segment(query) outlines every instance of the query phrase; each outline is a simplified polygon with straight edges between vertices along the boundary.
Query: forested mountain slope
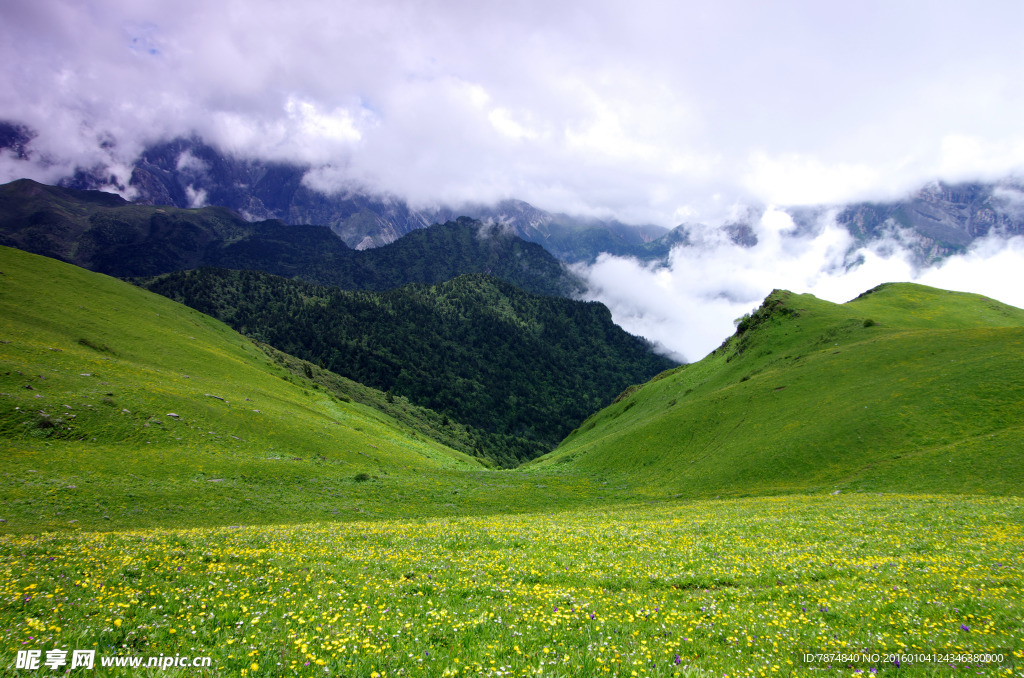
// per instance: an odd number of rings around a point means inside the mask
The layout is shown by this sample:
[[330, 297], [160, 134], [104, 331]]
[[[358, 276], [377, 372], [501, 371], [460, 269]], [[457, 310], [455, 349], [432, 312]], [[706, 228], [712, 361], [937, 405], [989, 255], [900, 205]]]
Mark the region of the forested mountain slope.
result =
[[411, 283], [434, 284], [467, 273], [488, 273], [537, 294], [570, 296], [581, 290], [581, 284], [564, 266], [538, 244], [526, 242], [507, 229], [464, 218], [418, 230], [385, 247], [364, 251], [352, 250], [326, 226], [289, 225], [277, 220], [250, 222], [223, 206], [189, 209], [130, 204], [114, 194], [47, 186], [26, 179], [0, 186], [0, 244], [48, 256], [116, 277], [147, 276], [206, 266], [256, 270], [349, 289], [387, 289]]
[[648, 379], [676, 363], [653, 352], [647, 342], [616, 327], [607, 308], [600, 304], [530, 294], [488, 275], [466, 275], [435, 286], [413, 285], [384, 292], [354, 292], [308, 284], [256, 272], [204, 269], [170, 274], [141, 282], [148, 288], [224, 321], [239, 331], [361, 383], [399, 395], [478, 429], [485, 454], [509, 466], [549, 450], [585, 417], [610, 402], [625, 386]]

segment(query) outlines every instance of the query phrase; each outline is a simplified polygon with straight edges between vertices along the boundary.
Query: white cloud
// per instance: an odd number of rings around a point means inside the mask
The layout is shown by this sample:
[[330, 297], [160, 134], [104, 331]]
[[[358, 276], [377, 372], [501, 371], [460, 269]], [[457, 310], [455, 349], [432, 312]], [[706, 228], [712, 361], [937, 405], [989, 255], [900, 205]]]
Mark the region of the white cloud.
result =
[[206, 206], [208, 197], [206, 189], [195, 189], [193, 185], [189, 184], [185, 189], [187, 199], [188, 199], [190, 208], [200, 208]]
[[1013, 136], [996, 141], [976, 135], [952, 134], [944, 136], [941, 140], [937, 171], [938, 175], [954, 180], [983, 178], [992, 180], [1020, 172], [1024, 167], [1024, 132], [1019, 136]]
[[883, 282], [911, 281], [942, 288], [979, 293], [1024, 308], [1024, 291], [1015, 282], [1024, 266], [1024, 236], [1007, 240], [997, 237], [978, 240], [964, 255], [951, 257], [940, 265], [919, 270], [904, 243], [894, 236], [858, 249], [847, 231], [835, 224], [834, 214], [824, 214], [813, 235], [797, 237], [788, 214], [771, 208], [753, 225], [759, 240], [756, 246], [746, 249], [712, 233], [698, 234], [699, 246], [675, 248], [667, 262], [650, 265], [627, 258], [602, 256], [595, 264], [576, 268], [590, 284], [587, 297], [608, 304], [616, 323], [632, 333], [647, 337], [677, 359], [695, 361], [706, 355], [734, 331], [733, 320], [756, 308], [774, 288], [811, 294], [840, 304]]
[[866, 164], [854, 164], [840, 163], [829, 165], [810, 155], [792, 153], [771, 157], [762, 152], [755, 152], [750, 158], [748, 171], [744, 179], [745, 184], [752, 194], [764, 202], [791, 205], [809, 205], [832, 204], [848, 200], [852, 197], [878, 192], [879, 172]]
[[516, 120], [512, 113], [508, 110], [503, 108], [494, 108], [488, 115], [488, 119], [494, 127], [497, 130], [502, 134], [513, 139], [527, 139], [534, 140], [538, 138], [539, 134], [535, 131], [524, 124]]
[[522, 198], [544, 208], [675, 225], [679, 214], [710, 222], [723, 217], [721, 206], [757, 198], [770, 202], [802, 203], [886, 195], [938, 178], [967, 178], [1019, 168], [1024, 157], [1024, 48], [1017, 34], [1024, 17], [1020, 2], [991, 2], [981, 11], [956, 2], [938, 2], [923, 13], [917, 3], [875, 1], [845, 5], [788, 0], [763, 6], [732, 0], [701, 7], [650, 0], [493, 3], [304, 0], [286, 6], [269, 0], [202, 2], [198, 0], [98, 0], [88, 3], [40, 0], [5, 5], [0, 30], [0, 117], [28, 123], [39, 131], [33, 165], [2, 160], [0, 181], [20, 176], [55, 177], [63, 170], [111, 162], [125, 167], [146, 144], [193, 131], [235, 153], [335, 168], [334, 186], [363, 184], [421, 201]]

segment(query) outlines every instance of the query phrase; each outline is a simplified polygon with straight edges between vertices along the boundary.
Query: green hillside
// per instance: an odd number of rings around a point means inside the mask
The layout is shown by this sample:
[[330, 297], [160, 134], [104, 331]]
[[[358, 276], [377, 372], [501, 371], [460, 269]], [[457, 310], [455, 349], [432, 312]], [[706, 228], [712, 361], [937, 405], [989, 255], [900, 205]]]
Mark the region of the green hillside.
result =
[[212, 318], [120, 281], [18, 250], [0, 248], [0, 451], [5, 469], [0, 487], [6, 528], [27, 525], [75, 526], [217, 524], [241, 519], [257, 522], [352, 516], [375, 510], [373, 486], [383, 477], [416, 479], [426, 473], [481, 469], [477, 460], [429, 439], [430, 422], [419, 421], [401, 401], [389, 404], [404, 423], [356, 400], [387, 400], [358, 385], [338, 386], [320, 370], [310, 370], [311, 378], [293, 372], [299, 361], [261, 348]]
[[1020, 494], [1024, 486], [1024, 311], [977, 295], [944, 291], [913, 284], [886, 284], [846, 304], [832, 304], [810, 296], [775, 290], [755, 313], [742, 319], [735, 335], [702, 361], [666, 372], [645, 385], [627, 390], [615, 403], [592, 416], [564, 440], [556, 451], [534, 462], [536, 469], [566, 464], [602, 478], [623, 480], [685, 498], [847, 490]]
[[364, 384], [387, 391], [473, 427], [480, 444], [480, 454], [508, 467], [551, 450], [576, 424], [613, 399], [628, 384], [645, 380], [676, 363], [653, 352], [649, 343], [617, 327], [603, 304], [530, 294], [496, 278], [483, 275], [465, 275], [437, 285], [411, 285], [383, 292], [357, 292], [313, 285], [253, 271], [204, 269], [174, 273], [142, 282], [150, 289], [226, 322], [240, 332]]
[[[436, 415], [238, 335], [216, 320], [123, 282], [20, 251], [0, 248], [0, 633], [2, 675], [53, 671], [15, 668], [31, 651], [41, 663], [55, 650], [96, 649], [95, 667], [70, 674], [275, 678], [279, 676], [686, 676], [1018, 674], [1021, 664], [1024, 498], [963, 493], [1019, 494], [1022, 312], [978, 297], [894, 284], [843, 306], [778, 292], [716, 354], [695, 365], [671, 370], [592, 417], [555, 453], [522, 470], [495, 471], [426, 437], [443, 434], [464, 442], [464, 429], [437, 429]], [[777, 493], [797, 488], [806, 495], [691, 501], [695, 494]], [[967, 657], [953, 669], [917, 658], [934, 649]], [[151, 664], [195, 658], [199, 664]]]

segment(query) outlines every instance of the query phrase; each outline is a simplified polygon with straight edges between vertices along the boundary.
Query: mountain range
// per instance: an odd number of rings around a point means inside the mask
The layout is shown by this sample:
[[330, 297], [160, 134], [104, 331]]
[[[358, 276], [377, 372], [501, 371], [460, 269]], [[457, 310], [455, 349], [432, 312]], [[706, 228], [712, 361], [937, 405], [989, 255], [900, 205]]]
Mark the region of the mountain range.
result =
[[505, 228], [465, 218], [417, 230], [388, 245], [364, 251], [351, 249], [325, 226], [287, 225], [278, 220], [250, 222], [223, 206], [190, 209], [132, 204], [113, 194], [48, 186], [27, 179], [0, 186], [0, 244], [16, 247], [119, 277], [148, 276], [204, 266], [257, 270], [350, 289], [384, 290], [410, 283], [435, 284], [466, 273], [487, 273], [539, 295], [571, 296], [582, 290], [581, 283], [565, 266], [537, 244], [524, 241]]
[[[549, 212], [513, 198], [492, 204], [414, 206], [398, 197], [353, 187], [331, 193], [319, 192], [305, 179], [313, 167], [239, 157], [222, 151], [196, 137], [174, 139], [147, 147], [133, 163], [129, 182], [118, 189], [139, 204], [185, 207], [225, 206], [250, 221], [275, 219], [290, 225], [318, 224], [331, 228], [349, 247], [362, 250], [386, 245], [415, 230], [465, 217], [500, 223], [525, 240], [539, 244], [565, 262], [591, 262], [601, 253], [655, 260], [664, 259], [674, 246], [690, 244], [690, 233], [704, 225], [684, 223], [672, 229]], [[1010, 236], [1024, 233], [1024, 181], [1013, 177], [994, 182], [932, 183], [899, 200], [813, 207], [783, 208], [792, 217], [798, 231], [813, 229], [820, 218], [833, 215], [861, 244], [897, 234], [922, 264], [962, 251], [977, 239], [992, 234]], [[763, 213], [764, 206], [750, 205], [719, 226], [737, 244], [752, 247], [757, 241], [753, 226]], [[28, 162], [32, 154], [32, 131], [22, 125], [0, 122], [0, 147]], [[68, 188], [95, 189], [117, 183], [105, 167], [82, 168], [59, 183]]]
[[[535, 242], [565, 261], [590, 260], [603, 251], [627, 255], [664, 235], [667, 229], [651, 225], [633, 226], [614, 221], [582, 218], [544, 211], [519, 200], [505, 200], [494, 205], [412, 206], [396, 196], [375, 194], [355, 187], [329, 194], [314, 190], [304, 180], [311, 167], [236, 157], [222, 152], [197, 138], [180, 138], [148, 147], [133, 165], [129, 185], [122, 188], [138, 203], [186, 208], [213, 205], [228, 207], [250, 221], [276, 219], [292, 225], [309, 224], [326, 225], [352, 248], [363, 250], [388, 244], [415, 230], [466, 216], [479, 220], [497, 222], [529, 242]], [[60, 183], [67, 188], [91, 189], [109, 185], [110, 176], [101, 167], [79, 172]], [[12, 127], [9, 144], [24, 147], [30, 142], [25, 132]]]
[[581, 290], [578, 279], [538, 244], [526, 242], [501, 225], [464, 218], [414, 231], [388, 245], [364, 251], [350, 249], [325, 226], [287, 225], [277, 220], [249, 222], [225, 207], [181, 208], [132, 204], [113, 194], [48, 186], [21, 179], [0, 187], [0, 243], [76, 264], [107, 275], [136, 279], [151, 289], [225, 321], [248, 336], [366, 386], [436, 412], [445, 424], [431, 430], [464, 429], [465, 436], [445, 435], [444, 442], [503, 466], [512, 466], [550, 450], [576, 424], [632, 383], [641, 382], [677, 363], [656, 354], [651, 345], [616, 326], [603, 304], [568, 299]]

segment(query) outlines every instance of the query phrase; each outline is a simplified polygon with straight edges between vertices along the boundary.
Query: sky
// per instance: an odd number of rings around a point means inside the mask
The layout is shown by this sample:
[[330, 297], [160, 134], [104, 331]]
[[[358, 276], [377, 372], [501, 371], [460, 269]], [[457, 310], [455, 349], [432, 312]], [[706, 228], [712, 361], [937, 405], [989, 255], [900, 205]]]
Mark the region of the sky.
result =
[[[928, 181], [990, 180], [1024, 172], [1024, 4], [1018, 0], [821, 2], [816, 0], [681, 2], [586, 0], [509, 1], [179, 0], [4, 0], [0, 4], [0, 119], [22, 123], [36, 131], [30, 163], [0, 152], [0, 182], [24, 176], [53, 182], [78, 167], [108, 166], [127, 184], [131, 163], [146, 145], [191, 133], [237, 156], [309, 163], [308, 183], [325, 192], [358, 188], [387, 192], [421, 206], [519, 198], [546, 210], [671, 227], [684, 222], [722, 223], [740, 205], [789, 206], [900, 198]], [[753, 257], [721, 244], [688, 263], [678, 256], [656, 273], [629, 261], [605, 259], [591, 272], [592, 294], [618, 310], [615, 319], [670, 314], [654, 292], [710, 287], [689, 300], [731, 299], [743, 304], [793, 278], [767, 244]], [[805, 292], [838, 278], [830, 259], [804, 260]], [[832, 255], [824, 239], [841, 237], [825, 227], [806, 244], [808, 257]], [[744, 295], [730, 288], [729, 271], [738, 266], [751, 281]], [[709, 342], [677, 343], [669, 350], [692, 357]], [[924, 275], [898, 266], [899, 254], [887, 257], [891, 274]], [[652, 287], [632, 295], [627, 284], [650, 278]]]
[[40, 134], [33, 144], [53, 177], [70, 166], [112, 161], [126, 167], [145, 144], [192, 132], [235, 154], [313, 163], [322, 189], [364, 185], [422, 203], [522, 199], [545, 209], [671, 226], [689, 220], [715, 222], [735, 203], [814, 204], [899, 195], [929, 180], [1001, 176], [1024, 167], [1024, 40], [1024, 5], [1018, 1], [745, 2], [537, 1], [522, 2], [275, 0], [37, 0], [0, 3], [0, 118], [27, 123]]

